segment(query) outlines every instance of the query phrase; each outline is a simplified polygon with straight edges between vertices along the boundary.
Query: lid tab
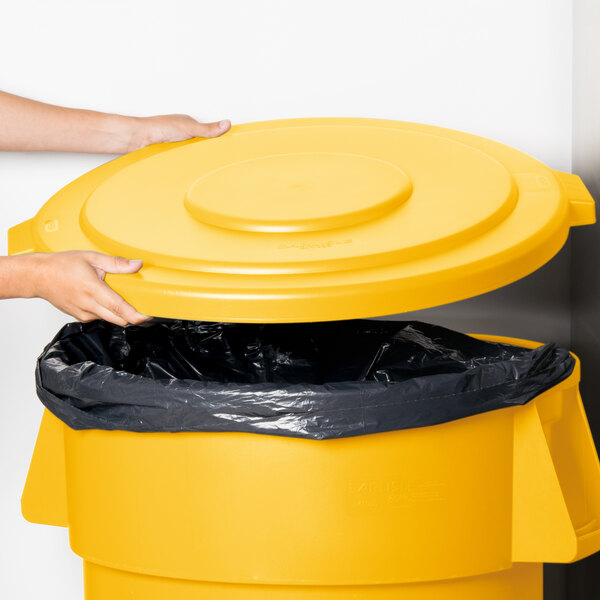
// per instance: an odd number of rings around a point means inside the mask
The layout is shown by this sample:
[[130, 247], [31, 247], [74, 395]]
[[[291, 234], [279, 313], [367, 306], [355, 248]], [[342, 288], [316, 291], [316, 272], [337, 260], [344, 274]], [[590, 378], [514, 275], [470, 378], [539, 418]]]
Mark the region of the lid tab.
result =
[[594, 224], [596, 220], [595, 203], [593, 198], [578, 175], [554, 170], [553, 173], [562, 185], [569, 202], [570, 212], [570, 222], [571, 226]]

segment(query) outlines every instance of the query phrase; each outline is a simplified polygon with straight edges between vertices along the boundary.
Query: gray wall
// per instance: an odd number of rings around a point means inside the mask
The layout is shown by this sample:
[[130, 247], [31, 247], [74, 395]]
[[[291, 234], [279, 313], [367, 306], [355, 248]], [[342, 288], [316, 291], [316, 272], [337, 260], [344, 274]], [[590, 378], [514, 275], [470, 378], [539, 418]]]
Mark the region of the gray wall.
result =
[[477, 297], [438, 307], [381, 318], [388, 319], [414, 319], [433, 323], [465, 332], [508, 336], [544, 342], [555, 342], [566, 347], [571, 347], [570, 292], [569, 283], [571, 263], [571, 245], [568, 241], [563, 248], [550, 262], [527, 277], [500, 289]]
[[[574, 0], [573, 108], [573, 171], [581, 176], [596, 200], [600, 202], [600, 39], [598, 31], [600, 24], [600, 2], [596, 0]], [[572, 347], [582, 360], [582, 376], [581, 389], [584, 402], [597, 447], [600, 448], [600, 407], [597, 398], [600, 387], [600, 264], [600, 225], [578, 229], [573, 233], [572, 274]], [[574, 600], [600, 598], [600, 553], [567, 569], [567, 599]]]

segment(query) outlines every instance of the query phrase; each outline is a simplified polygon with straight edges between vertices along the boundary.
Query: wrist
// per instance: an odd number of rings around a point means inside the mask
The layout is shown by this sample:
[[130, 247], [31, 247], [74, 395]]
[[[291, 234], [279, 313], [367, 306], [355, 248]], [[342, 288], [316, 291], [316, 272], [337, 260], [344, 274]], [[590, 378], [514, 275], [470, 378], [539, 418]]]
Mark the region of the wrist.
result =
[[144, 128], [141, 118], [114, 114], [102, 114], [102, 121], [101, 128], [104, 135], [104, 141], [100, 151], [105, 153], [114, 154], [125, 154], [144, 145], [142, 138], [144, 133]]
[[36, 253], [32, 254], [4, 257], [0, 257], [0, 298], [29, 298], [38, 297], [43, 284], [43, 267], [44, 255]]

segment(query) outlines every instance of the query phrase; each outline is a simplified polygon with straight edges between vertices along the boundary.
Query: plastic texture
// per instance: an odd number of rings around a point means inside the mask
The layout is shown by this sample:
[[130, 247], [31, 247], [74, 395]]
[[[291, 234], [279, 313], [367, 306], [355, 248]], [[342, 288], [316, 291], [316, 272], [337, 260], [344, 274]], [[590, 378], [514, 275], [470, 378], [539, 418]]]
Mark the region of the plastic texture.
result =
[[148, 600], [247, 600], [446, 600], [542, 600], [542, 564], [519, 564], [508, 570], [452, 581], [437, 581], [425, 583], [358, 586], [294, 586], [257, 584], [253, 585], [229, 583], [167, 579], [111, 569], [86, 561], [84, 565], [84, 577], [86, 584], [86, 600], [129, 600], [133, 598]]
[[[126, 431], [73, 430], [46, 410], [23, 498], [23, 513], [31, 521], [61, 525], [67, 513], [71, 546], [84, 561], [86, 599], [242, 600], [265, 597], [281, 600], [373, 599], [542, 600], [542, 562], [572, 562], [600, 549], [600, 466], [578, 392], [579, 364], [575, 357], [575, 368], [566, 379], [527, 403], [429, 427], [336, 439], [320, 440], [236, 432], [139, 433]], [[485, 336], [484, 340], [533, 349], [541, 345], [534, 342]]]
[[578, 176], [553, 171], [532, 157], [491, 140], [443, 128], [394, 121], [334, 118], [286, 120], [238, 125], [220, 138], [151, 146], [106, 164], [75, 180], [49, 200], [36, 216], [9, 231], [9, 253], [86, 249], [144, 259], [144, 268], [136, 275], [107, 275], [107, 283], [142, 313], [162, 317], [232, 322], [314, 322], [386, 315], [430, 307], [478, 295], [513, 282], [545, 264], [564, 244], [570, 227], [595, 221], [594, 202]]
[[73, 429], [121, 429], [131, 431], [241, 431], [318, 439], [337, 438], [438, 424], [492, 410], [525, 403], [566, 378], [576, 364], [570, 353], [551, 344], [534, 349], [482, 341], [441, 327], [418, 322], [354, 321], [305, 324], [264, 325], [178, 321], [156, 321], [147, 326], [122, 328], [103, 321], [67, 324], [40, 356], [36, 377], [38, 394], [44, 405]]

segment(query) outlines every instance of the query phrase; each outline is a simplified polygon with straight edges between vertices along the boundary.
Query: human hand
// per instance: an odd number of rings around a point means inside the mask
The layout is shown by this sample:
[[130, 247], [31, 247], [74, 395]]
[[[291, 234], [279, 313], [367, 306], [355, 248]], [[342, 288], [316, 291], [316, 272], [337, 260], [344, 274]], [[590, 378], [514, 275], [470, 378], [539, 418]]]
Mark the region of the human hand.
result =
[[142, 260], [130, 260], [120, 257], [107, 255], [91, 251], [66, 251], [55, 253], [42, 253], [13, 257], [29, 262], [28, 269], [23, 276], [30, 277], [32, 287], [29, 295], [43, 298], [60, 310], [83, 322], [100, 318], [120, 326], [143, 323], [150, 318], [139, 313], [104, 282], [105, 273], [135, 273], [142, 267]]
[[196, 137], [212, 138], [220, 136], [230, 129], [231, 125], [230, 120], [223, 120], [218, 122], [202, 123], [197, 121], [189, 115], [181, 114], [172, 114], [148, 117], [135, 117], [132, 123], [129, 142], [127, 142], [125, 151], [129, 152], [155, 143], [180, 141]]
[[232, 124], [227, 120], [211, 123], [201, 123], [186, 114], [175, 114], [145, 117], [134, 117], [88, 110], [68, 108], [46, 104], [0, 91], [0, 151], [50, 151], [122, 154], [156, 143], [181, 141], [195, 137], [216, 137], [228, 131]]

